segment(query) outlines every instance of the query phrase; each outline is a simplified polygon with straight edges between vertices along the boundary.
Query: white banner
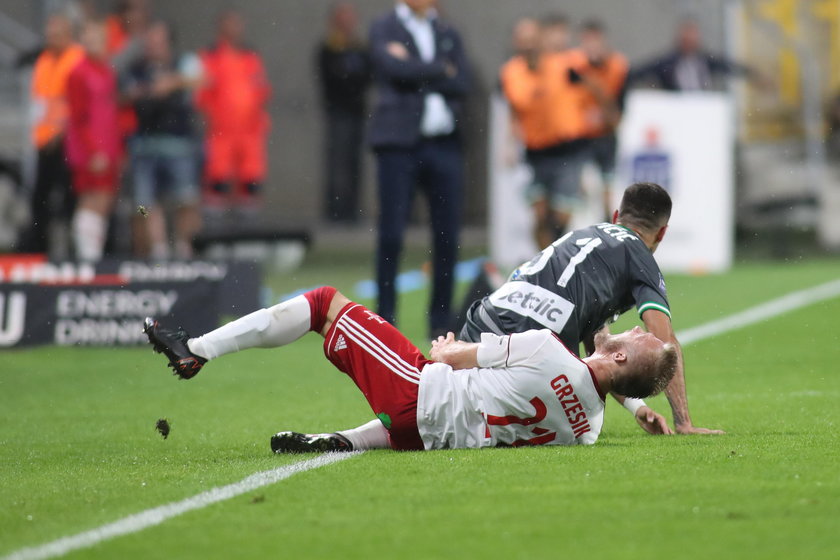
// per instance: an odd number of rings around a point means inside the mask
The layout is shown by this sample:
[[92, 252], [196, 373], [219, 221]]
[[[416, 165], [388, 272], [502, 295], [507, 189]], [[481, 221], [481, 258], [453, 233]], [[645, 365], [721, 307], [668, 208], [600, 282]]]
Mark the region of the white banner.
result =
[[[734, 110], [729, 96], [722, 93], [673, 93], [657, 91], [633, 91], [628, 97], [625, 114], [619, 133], [619, 151], [616, 184], [624, 186], [640, 181], [656, 182], [668, 190], [674, 203], [669, 229], [655, 256], [662, 270], [693, 273], [722, 272], [731, 267], [733, 256], [733, 180]], [[615, 203], [617, 207], [623, 188], [615, 189]]]
[[[614, 208], [618, 207], [623, 188], [637, 181], [653, 181], [668, 189], [674, 201], [674, 208], [667, 235], [655, 256], [662, 270], [693, 273], [722, 272], [731, 266], [733, 255], [733, 162], [734, 122], [732, 103], [724, 93], [673, 93], [654, 91], [634, 91], [629, 95], [623, 123], [619, 132], [618, 167], [614, 191]], [[491, 98], [489, 157], [489, 226], [491, 259], [503, 270], [510, 270], [534, 256], [539, 250], [534, 241], [532, 215], [525, 193], [531, 170], [522, 162], [522, 149], [513, 138], [510, 129], [510, 114], [506, 103], [499, 95]], [[592, 166], [586, 166], [583, 180], [583, 204], [575, 213], [572, 223], [574, 229], [603, 221], [602, 188], [599, 175]]]

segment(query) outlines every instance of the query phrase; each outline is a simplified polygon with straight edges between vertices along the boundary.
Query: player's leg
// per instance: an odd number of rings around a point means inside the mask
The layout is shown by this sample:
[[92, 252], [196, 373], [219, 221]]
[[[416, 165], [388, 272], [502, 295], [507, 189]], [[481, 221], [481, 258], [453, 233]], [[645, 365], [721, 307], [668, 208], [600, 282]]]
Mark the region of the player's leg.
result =
[[206, 193], [207, 203], [218, 206], [226, 206], [233, 190], [232, 180], [234, 173], [234, 163], [233, 144], [228, 134], [218, 130], [210, 129], [207, 134], [205, 146], [206, 151], [205, 170], [205, 175], [208, 187]]
[[558, 159], [551, 187], [551, 207], [554, 230], [553, 235], [555, 239], [562, 237], [568, 230], [574, 210], [579, 204], [582, 186], [581, 181], [583, 168], [589, 157], [589, 150], [588, 143], [584, 140], [577, 140], [569, 143], [568, 150]]
[[231, 353], [252, 348], [273, 348], [292, 343], [311, 330], [324, 334], [331, 324], [331, 320], [349, 300], [331, 287], [321, 287], [271, 307], [259, 310], [228, 323], [219, 328], [193, 339], [183, 330], [174, 331], [165, 328], [152, 318], [146, 318], [145, 331], [156, 351], [163, 353], [168, 357], [176, 374], [183, 378], [192, 378], [207, 361]]
[[[424, 446], [417, 427], [417, 401], [421, 372], [423, 368], [429, 361], [420, 350], [392, 325], [363, 306], [350, 301], [335, 314], [337, 304], [330, 306], [329, 326], [325, 323], [324, 351], [328, 359], [341, 371], [350, 376], [362, 392], [382, 426], [386, 429], [390, 447], [401, 450], [422, 450]], [[357, 429], [341, 432], [347, 437], [380, 448], [382, 432], [373, 422]]]
[[534, 238], [540, 250], [546, 247], [554, 241], [553, 232], [551, 225], [551, 216], [548, 198], [548, 189], [554, 179], [549, 156], [530, 156], [529, 161], [532, 171], [532, 179], [527, 189], [527, 197], [532, 207], [534, 219]]

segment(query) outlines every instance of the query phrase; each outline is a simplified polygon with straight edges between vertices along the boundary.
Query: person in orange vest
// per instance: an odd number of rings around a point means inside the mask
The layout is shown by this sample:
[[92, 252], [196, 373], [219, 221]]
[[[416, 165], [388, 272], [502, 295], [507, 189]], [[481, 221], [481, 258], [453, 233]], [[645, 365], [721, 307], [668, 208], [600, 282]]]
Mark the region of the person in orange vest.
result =
[[[84, 56], [83, 48], [74, 42], [72, 22], [64, 15], [51, 15], [47, 20], [45, 28], [45, 48], [36, 61], [32, 75], [31, 100], [35, 117], [33, 132], [33, 141], [37, 151], [36, 175], [31, 204], [32, 225], [22, 238], [19, 248], [22, 252], [47, 253], [50, 222], [57, 218], [68, 218], [72, 212], [74, 203], [70, 187], [69, 171], [65, 162], [64, 139], [68, 116], [66, 89], [69, 74]], [[52, 210], [51, 200], [53, 191], [58, 191], [62, 200], [61, 208], [57, 211]]]
[[69, 75], [67, 90], [69, 110], [69, 121], [66, 136], [66, 156], [72, 172], [73, 189], [79, 199], [72, 223], [72, 233], [77, 259], [89, 262], [98, 262], [102, 256], [106, 238], [108, 219], [111, 213], [118, 187], [122, 150], [122, 142], [119, 125], [116, 75], [108, 63], [105, 24], [91, 20], [84, 25], [81, 38], [86, 54]]
[[599, 169], [604, 187], [604, 214], [606, 221], [610, 221], [613, 207], [611, 199], [611, 191], [615, 170], [617, 145], [615, 132], [620, 122], [629, 66], [626, 58], [620, 53], [612, 49], [608, 43], [604, 26], [598, 20], [590, 20], [582, 26], [580, 36], [580, 46], [574, 53], [578, 70], [588, 91], [584, 97], [585, 134], [590, 140], [591, 159]]
[[218, 34], [216, 44], [200, 53], [204, 69], [204, 82], [197, 94], [197, 104], [207, 119], [205, 176], [209, 186], [208, 201], [212, 206], [228, 207], [231, 203], [254, 209], [262, 189], [267, 169], [266, 141], [270, 123], [266, 107], [271, 91], [260, 54], [243, 46], [244, 23], [240, 13], [231, 10], [221, 14], [218, 23]]
[[[526, 149], [526, 159], [533, 172], [533, 177], [528, 189], [528, 197], [534, 211], [535, 224], [534, 235], [540, 248], [546, 247], [564, 233], [580, 200], [581, 174], [583, 166], [589, 158], [588, 141], [585, 137], [585, 124], [582, 111], [586, 91], [574, 66], [575, 61], [568, 52], [547, 51], [542, 36], [533, 20], [523, 20], [518, 26], [517, 33], [520, 52], [503, 66], [500, 73], [502, 89], [514, 116], [517, 131]], [[549, 26], [555, 25], [551, 19]]]

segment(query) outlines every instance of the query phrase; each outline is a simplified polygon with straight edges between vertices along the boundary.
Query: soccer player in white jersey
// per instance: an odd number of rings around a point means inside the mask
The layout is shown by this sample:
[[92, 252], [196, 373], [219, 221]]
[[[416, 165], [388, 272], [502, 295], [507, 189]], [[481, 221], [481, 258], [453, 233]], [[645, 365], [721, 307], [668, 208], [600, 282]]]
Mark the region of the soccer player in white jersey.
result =
[[170, 331], [149, 317], [144, 328], [154, 349], [167, 355], [176, 374], [186, 379], [195, 375], [209, 359], [249, 348], [284, 346], [313, 330], [323, 335], [325, 356], [339, 369], [350, 376], [365, 396], [376, 415], [375, 425], [328, 435], [320, 439], [293, 432], [280, 432], [270, 440], [274, 452], [386, 448], [409, 450], [501, 446], [595, 444], [603, 424], [604, 396], [611, 391], [641, 399], [661, 391], [673, 376], [677, 363], [676, 348], [637, 328], [617, 335], [602, 333], [595, 340], [595, 353], [581, 361], [548, 328], [509, 335], [483, 334], [479, 343], [456, 342], [452, 333], [433, 342], [429, 360], [405, 336], [379, 316], [329, 287], [321, 287], [267, 309], [262, 309], [195, 339], [182, 331]]

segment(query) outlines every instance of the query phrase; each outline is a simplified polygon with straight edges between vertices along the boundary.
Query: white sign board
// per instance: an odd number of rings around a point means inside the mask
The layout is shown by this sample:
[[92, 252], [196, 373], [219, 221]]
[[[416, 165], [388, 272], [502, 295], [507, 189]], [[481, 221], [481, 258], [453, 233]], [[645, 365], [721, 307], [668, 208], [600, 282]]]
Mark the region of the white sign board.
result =
[[[678, 94], [654, 91], [634, 91], [629, 96], [619, 136], [618, 168], [613, 190], [616, 209], [625, 187], [637, 181], [656, 182], [667, 188], [673, 199], [674, 207], [668, 233], [654, 256], [663, 270], [690, 273], [723, 272], [731, 266], [733, 254], [733, 152], [734, 132], [733, 109], [728, 96], [718, 93], [688, 93]], [[522, 157], [522, 149], [510, 134], [510, 110], [501, 96], [493, 96], [490, 107], [489, 172], [489, 226], [491, 259], [504, 271], [508, 271], [533, 257], [539, 250], [533, 239], [533, 216], [525, 194], [531, 174]], [[601, 175], [589, 166], [584, 170], [583, 203], [573, 216], [572, 227], [576, 229], [603, 221]]]
[[[619, 132], [619, 149], [616, 185], [626, 186], [639, 181], [648, 181], [660, 184], [669, 191], [674, 203], [669, 229], [655, 256], [661, 268], [667, 271], [698, 273], [726, 271], [732, 264], [734, 239], [733, 222], [733, 172], [734, 110], [729, 96], [720, 92], [676, 93], [656, 91], [633, 91], [628, 97], [625, 113]], [[624, 189], [619, 188], [614, 190], [616, 207]]]

